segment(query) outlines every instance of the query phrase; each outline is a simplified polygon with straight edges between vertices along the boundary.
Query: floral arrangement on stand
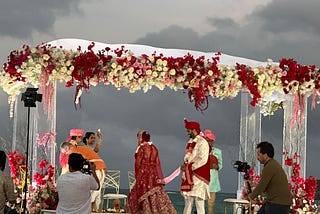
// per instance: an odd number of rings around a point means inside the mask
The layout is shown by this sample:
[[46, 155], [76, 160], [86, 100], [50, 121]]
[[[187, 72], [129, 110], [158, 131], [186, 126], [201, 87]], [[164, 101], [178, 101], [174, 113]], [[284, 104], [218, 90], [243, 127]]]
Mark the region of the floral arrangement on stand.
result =
[[35, 173], [34, 178], [36, 184], [34, 186], [30, 185], [28, 190], [27, 205], [30, 214], [34, 213], [38, 213], [43, 209], [48, 209], [55, 210], [57, 206], [58, 202], [58, 194], [56, 190], [56, 185], [54, 179], [54, 168], [53, 166], [48, 164], [48, 162], [44, 159], [39, 162], [39, 166], [40, 172]]
[[19, 154], [15, 149], [12, 153], [8, 153], [9, 166], [11, 173], [12, 178], [16, 189], [15, 191], [17, 192], [18, 196], [15, 204], [12, 205], [8, 203], [7, 205], [12, 211], [12, 213], [21, 213], [23, 210], [23, 205], [22, 201], [23, 197], [23, 191], [25, 180], [26, 160], [23, 154]]
[[[30, 214], [36, 214], [41, 213], [41, 209], [50, 209], [55, 210], [57, 206], [58, 202], [58, 194], [56, 190], [56, 186], [54, 178], [54, 167], [48, 163], [44, 158], [38, 163], [38, 171], [34, 175], [34, 184], [30, 185], [28, 178], [28, 181], [27, 202], [26, 206]], [[19, 214], [23, 209], [23, 204], [24, 194], [23, 190], [25, 174], [22, 170], [17, 170], [21, 164], [25, 164], [25, 160], [24, 155], [19, 154], [16, 150], [9, 154], [9, 164], [18, 195], [17, 204], [10, 209], [14, 208]]]
[[55, 47], [48, 44], [40, 45], [32, 48], [27, 45], [22, 46], [22, 50], [12, 51], [8, 57], [8, 61], [3, 65], [3, 69], [0, 73], [0, 84], [4, 91], [8, 93], [11, 106], [16, 96], [20, 94], [21, 90], [31, 85], [40, 86], [47, 111], [50, 111], [51, 84], [56, 81], [63, 82], [69, 87], [76, 86], [75, 99], [75, 105], [79, 104], [82, 92], [89, 90], [90, 86], [94, 86], [100, 83], [113, 85], [117, 88], [127, 88], [131, 93], [142, 89], [145, 93], [154, 86], [162, 90], [166, 87], [175, 90], [187, 90], [189, 99], [199, 111], [205, 110], [208, 106], [208, 96], [221, 99], [234, 98], [241, 91], [248, 91], [252, 97], [251, 105], [261, 105], [265, 114], [272, 114], [281, 105], [273, 104], [281, 101], [267, 100], [273, 93], [299, 95], [297, 96], [301, 101], [312, 94], [314, 103], [319, 94], [320, 82], [320, 71], [313, 65], [307, 66], [299, 64], [292, 59], [281, 59], [278, 66], [269, 60], [266, 66], [252, 67], [243, 64], [229, 65], [219, 64], [221, 54], [217, 53], [207, 60], [204, 56], [195, 57], [190, 54], [179, 57], [166, 56], [155, 52], [151, 55], [143, 54], [137, 56], [123, 46], [113, 49], [107, 47], [99, 51], [93, 51], [95, 45], [94, 41], [83, 52], [80, 47], [76, 50], [66, 50], [61, 47]]
[[315, 177], [311, 176], [305, 179], [300, 176], [300, 167], [299, 160], [300, 156], [296, 153], [291, 158], [286, 151], [282, 154], [285, 155], [285, 164], [287, 167], [291, 167], [291, 179], [289, 182], [289, 184], [293, 197], [292, 214], [308, 213], [312, 213], [317, 214], [318, 212], [318, 208], [316, 204], [314, 204], [314, 200], [317, 186], [317, 182]]
[[[318, 206], [314, 202], [315, 195], [317, 186], [317, 182], [315, 177], [311, 176], [305, 179], [300, 176], [300, 167], [299, 160], [300, 156], [295, 153], [292, 158], [288, 154], [288, 152], [282, 152], [285, 157], [285, 167], [291, 167], [291, 175], [289, 181], [289, 185], [293, 198], [293, 203], [291, 207], [290, 214], [318, 214]], [[249, 178], [249, 182], [253, 191], [256, 185], [260, 182], [260, 175], [256, 175], [253, 169], [248, 170]], [[257, 201], [256, 207], [253, 209], [257, 211], [259, 207], [261, 207], [265, 200], [265, 195], [260, 195]], [[248, 199], [248, 190], [247, 186], [244, 186], [241, 198]]]

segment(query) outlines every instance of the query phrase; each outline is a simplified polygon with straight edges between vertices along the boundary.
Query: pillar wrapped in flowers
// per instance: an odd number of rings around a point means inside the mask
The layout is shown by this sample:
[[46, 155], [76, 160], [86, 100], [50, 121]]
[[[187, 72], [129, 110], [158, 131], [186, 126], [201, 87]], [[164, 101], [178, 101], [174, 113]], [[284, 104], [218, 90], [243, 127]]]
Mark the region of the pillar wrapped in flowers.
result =
[[[294, 160], [299, 164], [300, 170], [300, 174], [302, 178], [306, 178], [306, 155], [307, 133], [307, 101], [306, 97], [297, 95], [291, 96], [287, 94], [287, 98], [285, 102], [284, 114], [283, 137], [283, 152], [293, 157], [294, 154], [299, 155], [300, 158]], [[292, 174], [292, 171], [286, 162], [285, 156], [283, 157], [282, 165], [289, 178]]]

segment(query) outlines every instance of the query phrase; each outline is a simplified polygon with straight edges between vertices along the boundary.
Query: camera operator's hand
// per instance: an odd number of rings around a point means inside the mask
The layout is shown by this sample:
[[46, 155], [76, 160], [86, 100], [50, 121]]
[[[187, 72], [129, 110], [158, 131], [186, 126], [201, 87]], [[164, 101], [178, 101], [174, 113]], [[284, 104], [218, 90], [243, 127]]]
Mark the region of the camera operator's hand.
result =
[[256, 204], [257, 204], [257, 201], [255, 200], [250, 199], [250, 196], [248, 199], [251, 205]]
[[95, 179], [98, 184], [98, 186], [99, 186], [97, 190], [101, 189], [100, 188], [100, 184], [99, 179], [96, 174], [96, 166], [94, 162], [90, 162], [90, 168], [91, 174]]
[[93, 171], [95, 174], [96, 166], [94, 162], [89, 162], [90, 164], [90, 170], [93, 174]]

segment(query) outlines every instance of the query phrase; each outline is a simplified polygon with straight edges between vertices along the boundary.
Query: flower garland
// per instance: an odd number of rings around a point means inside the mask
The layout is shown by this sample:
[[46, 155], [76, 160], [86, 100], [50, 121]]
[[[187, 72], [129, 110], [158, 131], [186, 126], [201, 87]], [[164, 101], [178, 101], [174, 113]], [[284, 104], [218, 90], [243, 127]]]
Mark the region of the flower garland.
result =
[[314, 204], [314, 199], [316, 192], [317, 182], [315, 177], [311, 176], [305, 179], [300, 176], [300, 167], [299, 160], [300, 156], [296, 152], [292, 157], [288, 155], [288, 152], [284, 152], [283, 154], [286, 158], [285, 159], [285, 164], [287, 167], [291, 167], [291, 181], [289, 182], [289, 186], [291, 190], [293, 197], [292, 214], [301, 213], [317, 213], [318, 209], [316, 204]]
[[14, 183], [17, 188], [22, 189], [23, 187], [24, 178], [23, 178], [21, 174], [21, 170], [25, 170], [26, 165], [26, 161], [25, 156], [17, 152], [17, 150], [12, 151], [14, 152], [8, 153], [8, 156], [9, 166], [13, 180]]
[[58, 202], [58, 194], [56, 189], [56, 185], [54, 181], [54, 167], [48, 164], [48, 162], [44, 159], [39, 162], [39, 166], [40, 172], [36, 172], [34, 175], [34, 181], [36, 182], [35, 186], [30, 185], [28, 190], [27, 203], [27, 207], [30, 214], [36, 213], [40, 213], [41, 209], [50, 209], [55, 210], [57, 206]]
[[40, 134], [36, 134], [36, 140], [38, 147], [41, 146], [43, 146], [45, 154], [47, 155], [47, 151], [46, 148], [50, 148], [56, 145], [55, 139], [56, 135], [56, 132], [47, 132]]
[[108, 46], [98, 52], [92, 51], [96, 43], [92, 42], [84, 52], [80, 47], [76, 51], [66, 50], [61, 47], [54, 47], [48, 44], [40, 45], [33, 48], [24, 45], [20, 51], [12, 51], [8, 57], [8, 61], [3, 65], [3, 69], [0, 73], [0, 84], [4, 91], [9, 94], [9, 102], [12, 107], [16, 95], [20, 94], [23, 89], [31, 85], [39, 87], [44, 94], [45, 107], [50, 111], [52, 93], [48, 93], [55, 81], [65, 82], [67, 87], [76, 86], [75, 101], [76, 107], [80, 102], [80, 98], [83, 90], [87, 91], [90, 87], [100, 83], [113, 85], [117, 88], [127, 88], [131, 93], [142, 89], [145, 93], [154, 86], [162, 90], [166, 87], [176, 90], [187, 90], [190, 101], [194, 102], [195, 108], [202, 111], [208, 107], [208, 96], [221, 99], [235, 97], [241, 90], [248, 91], [252, 97], [251, 105], [261, 105], [265, 114], [272, 114], [276, 109], [274, 104], [282, 101], [266, 101], [275, 91], [280, 94], [319, 95], [320, 83], [320, 71], [313, 65], [307, 66], [301, 65], [292, 59], [281, 59], [279, 67], [269, 60], [266, 67], [251, 67], [242, 64], [230, 65], [219, 64], [220, 53], [207, 60], [204, 56], [196, 58], [190, 54], [180, 57], [170, 57], [155, 53], [149, 55], [143, 54], [137, 57], [123, 46], [111, 50]]
[[[27, 199], [27, 208], [29, 213], [32, 214], [41, 213], [41, 209], [56, 209], [58, 202], [58, 196], [55, 183], [54, 176], [54, 167], [47, 162], [44, 158], [39, 162], [38, 167], [39, 171], [34, 174], [34, 178], [35, 184], [28, 186]], [[25, 158], [21, 153], [20, 155], [15, 149], [13, 152], [8, 154], [9, 164], [14, 183], [16, 187], [16, 191], [18, 192], [18, 196], [17, 203], [11, 208], [16, 210], [19, 214], [22, 210], [23, 205], [22, 203], [24, 196], [23, 190], [24, 182], [25, 171], [19, 170], [23, 165], [25, 168]], [[28, 178], [28, 184], [30, 181]]]

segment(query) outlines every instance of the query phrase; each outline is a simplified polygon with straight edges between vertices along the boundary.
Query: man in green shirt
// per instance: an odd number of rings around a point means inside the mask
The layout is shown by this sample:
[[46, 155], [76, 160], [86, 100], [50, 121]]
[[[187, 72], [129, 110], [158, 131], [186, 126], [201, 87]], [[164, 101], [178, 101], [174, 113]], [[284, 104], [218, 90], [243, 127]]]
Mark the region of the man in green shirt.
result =
[[216, 138], [215, 134], [210, 130], [208, 129], [204, 131], [204, 137], [212, 148], [210, 155], [214, 155], [216, 158], [217, 162], [210, 163], [210, 180], [209, 187], [210, 197], [208, 200], [208, 214], [214, 214], [214, 212], [216, 201], [216, 193], [220, 191], [221, 190], [219, 178], [219, 172], [222, 168], [222, 153], [221, 149], [215, 147], [214, 145]]
[[274, 149], [272, 144], [265, 141], [258, 144], [256, 148], [257, 154], [257, 158], [261, 164], [264, 164], [264, 167], [262, 171], [260, 182], [249, 195], [250, 201], [252, 201], [259, 195], [264, 192], [266, 193], [266, 201], [260, 209], [258, 213], [261, 214], [288, 214], [292, 203], [292, 198], [288, 183], [287, 176], [281, 166], [277, 161], [273, 159], [274, 155]]

